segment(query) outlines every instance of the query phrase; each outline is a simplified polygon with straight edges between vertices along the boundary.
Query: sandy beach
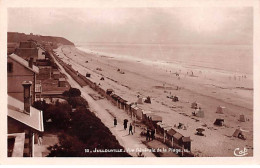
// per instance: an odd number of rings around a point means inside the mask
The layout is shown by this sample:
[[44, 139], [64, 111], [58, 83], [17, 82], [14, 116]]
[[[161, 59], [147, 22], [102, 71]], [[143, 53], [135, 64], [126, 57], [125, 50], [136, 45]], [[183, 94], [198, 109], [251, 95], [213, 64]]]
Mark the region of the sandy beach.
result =
[[[144, 103], [137, 106], [143, 109], [151, 111], [161, 116], [164, 123], [173, 127], [181, 123], [185, 125], [187, 129], [177, 129], [180, 133], [191, 138], [191, 151], [198, 156], [234, 156], [234, 150], [237, 148], [243, 149], [245, 146], [248, 150], [248, 156], [253, 156], [253, 82], [252, 75], [239, 74], [221, 70], [192, 66], [182, 65], [170, 63], [148, 62], [125, 59], [121, 59], [98, 53], [87, 53], [80, 50], [73, 46], [60, 46], [56, 51], [60, 58], [66, 63], [71, 64], [73, 69], [84, 75], [87, 73], [91, 74], [90, 80], [94, 81], [106, 90], [110, 88], [114, 90], [116, 94], [131, 102], [136, 102], [138, 95], [143, 98], [150, 96], [152, 101], [151, 104]], [[193, 110], [191, 104], [195, 100], [205, 113], [205, 118], [200, 118], [192, 115]], [[241, 128], [245, 130], [246, 141], [232, 136], [237, 128]], [[197, 127], [203, 127], [205, 130], [205, 136], [195, 135]], [[224, 126], [218, 127], [213, 124], [217, 118], [224, 119]], [[226, 112], [222, 114], [215, 113], [218, 106], [226, 107]], [[176, 96], [179, 98], [179, 102], [174, 102], [166, 96]], [[247, 118], [246, 122], [239, 122], [239, 116], [243, 114]], [[105, 80], [100, 80], [102, 76]]]

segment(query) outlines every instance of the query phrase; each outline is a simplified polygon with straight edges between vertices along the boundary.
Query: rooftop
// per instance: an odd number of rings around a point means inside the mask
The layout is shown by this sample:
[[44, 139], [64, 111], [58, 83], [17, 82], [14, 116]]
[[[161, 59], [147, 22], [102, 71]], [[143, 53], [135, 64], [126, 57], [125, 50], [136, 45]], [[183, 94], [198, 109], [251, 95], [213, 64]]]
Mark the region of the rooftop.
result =
[[33, 65], [31, 69], [29, 66], [29, 65], [28, 61], [27, 61], [15, 54], [12, 54], [8, 56], [10, 58], [22, 65], [33, 72], [38, 74], [39, 72], [39, 68], [38, 67]]
[[59, 81], [66, 81], [65, 78], [59, 78]]
[[183, 135], [177, 132], [173, 135], [174, 138], [178, 140], [182, 138], [183, 136]]
[[43, 120], [43, 115], [42, 111], [39, 110], [32, 107], [30, 107], [30, 114], [27, 114], [23, 112], [24, 107], [24, 103], [10, 96], [8, 96], [8, 116], [34, 129], [42, 132], [44, 131]]

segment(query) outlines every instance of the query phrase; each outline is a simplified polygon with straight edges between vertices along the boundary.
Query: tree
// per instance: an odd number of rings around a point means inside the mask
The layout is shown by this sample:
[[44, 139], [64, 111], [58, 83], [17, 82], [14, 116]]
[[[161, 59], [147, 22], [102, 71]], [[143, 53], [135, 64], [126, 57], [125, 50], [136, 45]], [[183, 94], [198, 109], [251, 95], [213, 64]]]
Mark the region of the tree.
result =
[[48, 157], [80, 157], [85, 156], [85, 145], [75, 136], [71, 136], [64, 133], [59, 136], [59, 145], [57, 144], [54, 145], [49, 147], [48, 149], [51, 151]]
[[69, 91], [65, 91], [63, 92], [63, 96], [70, 97], [74, 97], [81, 96], [81, 91], [79, 89], [75, 88], [70, 88]]
[[70, 97], [68, 98], [68, 102], [72, 107], [73, 108], [82, 107], [86, 108], [90, 107], [88, 105], [88, 103], [84, 98], [80, 97]]
[[56, 102], [55, 105], [49, 105], [49, 106], [44, 113], [46, 117], [44, 118], [47, 120], [51, 119], [53, 124], [59, 128], [68, 128], [68, 126], [70, 119], [70, 114], [72, 110], [69, 104], [67, 103], [62, 103]]

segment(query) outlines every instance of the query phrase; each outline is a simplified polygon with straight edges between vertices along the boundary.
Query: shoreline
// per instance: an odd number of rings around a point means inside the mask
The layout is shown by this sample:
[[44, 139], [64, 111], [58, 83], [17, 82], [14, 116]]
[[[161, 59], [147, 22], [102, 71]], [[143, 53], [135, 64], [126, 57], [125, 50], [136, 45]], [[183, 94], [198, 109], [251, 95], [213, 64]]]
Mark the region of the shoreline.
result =
[[158, 60], [150, 60], [138, 58], [137, 57], [124, 54], [114, 54], [109, 52], [105, 52], [96, 50], [91, 50], [91, 49], [76, 45], [75, 48], [77, 48], [79, 50], [88, 54], [95, 54], [102, 57], [102, 56], [107, 57], [112, 59], [121, 60], [137, 61], [141, 61], [141, 62], [153, 65], [154, 64], [158, 65], [169, 64], [167, 65], [168, 67], [173, 66], [180, 66], [180, 68], [194, 69], [212, 71], [212, 72], [216, 72], [216, 71], [223, 74], [227, 74], [231, 75], [235, 74], [240, 75], [246, 75], [253, 79], [253, 69], [252, 67], [252, 72], [244, 72], [242, 73], [241, 71], [229, 70], [221, 68], [211, 67], [213, 66], [200, 65], [196, 65], [192, 63], [185, 63], [185, 61], [177, 60], [166, 60], [162, 61]]
[[[213, 86], [208, 86], [205, 84], [214, 84], [215, 81], [208, 83], [209, 79], [204, 79], [200, 76], [195, 78], [188, 76], [184, 77], [182, 74], [180, 81], [172, 73], [173, 82], [169, 82], [169, 73], [167, 74], [163, 69], [157, 68], [149, 69], [149, 67], [140, 65], [140, 63], [129, 63], [122, 61], [114, 60], [103, 57], [97, 57], [87, 53], [85, 53], [75, 48], [63, 46], [56, 51], [66, 54], [68, 56], [61, 56], [63, 60], [71, 64], [73, 68], [84, 74], [87, 72], [91, 73], [92, 77], [91, 78], [106, 89], [110, 87], [114, 89], [118, 95], [123, 95], [132, 102], [136, 101], [137, 94], [145, 96], [151, 95], [152, 99], [152, 105], [142, 104], [138, 106], [145, 110], [154, 111], [163, 117], [164, 122], [173, 126], [179, 121], [183, 122], [189, 128], [186, 130], [179, 130], [184, 135], [191, 136], [194, 142], [192, 143], [193, 151], [198, 153], [202, 153], [201, 156], [232, 156], [232, 149], [237, 145], [230, 143], [235, 140], [239, 146], [249, 146], [249, 148], [253, 146], [252, 141], [253, 136], [249, 134], [249, 139], [245, 141], [239, 141], [239, 139], [229, 138], [229, 137], [238, 126], [245, 128], [250, 131], [253, 131], [252, 118], [252, 102], [251, 91], [235, 89], [223, 89]], [[206, 113], [206, 118], [199, 118], [191, 116], [192, 109], [190, 109], [190, 103], [196, 100], [201, 103], [203, 109]], [[193, 135], [195, 128], [205, 124], [208, 125], [206, 131], [210, 138], [206, 137], [204, 139]], [[223, 128], [217, 128], [211, 125], [214, 119], [221, 116], [225, 118], [225, 124], [227, 121], [227, 127]], [[217, 148], [218, 152], [214, 152], [209, 150], [210, 141], [216, 141], [216, 135], [224, 145]], [[165, 98], [168, 93], [180, 95], [180, 102], [174, 104]], [[228, 108], [228, 113], [220, 116], [215, 113], [217, 105], [224, 105]], [[238, 116], [239, 115], [237, 111], [242, 111], [246, 116], [250, 118], [250, 122], [242, 123], [237, 122]], [[166, 90], [155, 89], [151, 86], [163, 86], [163, 81], [165, 81], [167, 87], [172, 88], [176, 86], [181, 86], [181, 90], [170, 89]], [[115, 66], [123, 70], [126, 74], [120, 74], [117, 72]], [[248, 93], [249, 100], [245, 101], [244, 98], [243, 93]], [[203, 147], [199, 146], [199, 141], [209, 145]], [[100, 76], [103, 76], [107, 79], [104, 81], [100, 81]], [[96, 67], [101, 67], [103, 71], [97, 71]], [[197, 123], [192, 117], [200, 121]], [[217, 83], [216, 86], [221, 86], [221, 83]], [[83, 60], [89, 60], [88, 64]], [[230, 85], [234, 84], [236, 82], [232, 81]], [[237, 106], [238, 105], [244, 107], [244, 109]], [[207, 98], [205, 95], [212, 96]], [[199, 95], [200, 91], [203, 95]]]

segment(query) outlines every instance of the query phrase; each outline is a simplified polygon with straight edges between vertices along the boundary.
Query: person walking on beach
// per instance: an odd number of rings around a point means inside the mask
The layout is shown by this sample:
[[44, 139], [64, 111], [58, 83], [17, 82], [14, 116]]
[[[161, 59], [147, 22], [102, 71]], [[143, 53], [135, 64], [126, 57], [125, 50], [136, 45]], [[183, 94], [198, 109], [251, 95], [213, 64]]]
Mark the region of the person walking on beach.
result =
[[124, 123], [123, 123], [125, 131], [127, 129], [127, 125], [128, 121], [127, 119], [124, 119]]
[[149, 140], [150, 142], [150, 129], [147, 128], [146, 136], [146, 140]]
[[114, 118], [114, 126], [115, 128], [117, 124], [117, 120], [115, 116]]
[[131, 131], [132, 134], [133, 136], [132, 125], [130, 122], [129, 129], [129, 136]]

